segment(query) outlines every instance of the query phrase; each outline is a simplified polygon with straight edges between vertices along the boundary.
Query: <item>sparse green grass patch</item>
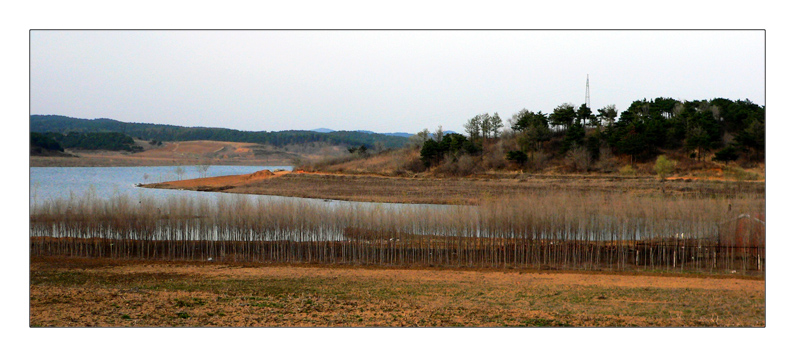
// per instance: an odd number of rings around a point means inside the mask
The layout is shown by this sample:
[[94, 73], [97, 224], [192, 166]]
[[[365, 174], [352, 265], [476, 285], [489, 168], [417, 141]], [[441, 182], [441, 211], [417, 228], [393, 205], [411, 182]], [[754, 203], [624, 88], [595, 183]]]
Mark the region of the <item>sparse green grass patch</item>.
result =
[[176, 307], [188, 307], [188, 308], [196, 306], [201, 306], [206, 304], [206, 303], [203, 299], [199, 298], [193, 298], [189, 299], [175, 299], [174, 303]]
[[569, 327], [573, 325], [565, 323], [561, 323], [551, 319], [535, 318], [537, 319], [529, 319], [521, 321], [520, 326], [540, 327]]
[[749, 170], [745, 170], [740, 167], [736, 166], [728, 166], [725, 170], [726, 175], [731, 178], [738, 181], [752, 181], [761, 179], [761, 175], [755, 172]]

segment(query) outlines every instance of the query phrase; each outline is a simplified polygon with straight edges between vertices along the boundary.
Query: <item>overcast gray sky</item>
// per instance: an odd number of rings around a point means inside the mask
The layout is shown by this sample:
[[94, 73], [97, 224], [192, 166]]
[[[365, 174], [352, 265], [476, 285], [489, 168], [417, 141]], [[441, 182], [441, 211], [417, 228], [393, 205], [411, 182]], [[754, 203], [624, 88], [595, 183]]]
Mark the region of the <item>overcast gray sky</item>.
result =
[[561, 103], [583, 104], [587, 74], [590, 78], [591, 107], [595, 110], [614, 103], [621, 112], [635, 99], [666, 97], [685, 100], [717, 98], [746, 99], [765, 105], [765, 33], [761, 31], [34, 31], [30, 32], [30, 114], [56, 114], [82, 118], [110, 118], [124, 121], [271, 131], [325, 127], [337, 130], [370, 130], [378, 132], [413, 132], [439, 126], [462, 133], [462, 122], [482, 112], [497, 113], [506, 121], [521, 108], [548, 113]]

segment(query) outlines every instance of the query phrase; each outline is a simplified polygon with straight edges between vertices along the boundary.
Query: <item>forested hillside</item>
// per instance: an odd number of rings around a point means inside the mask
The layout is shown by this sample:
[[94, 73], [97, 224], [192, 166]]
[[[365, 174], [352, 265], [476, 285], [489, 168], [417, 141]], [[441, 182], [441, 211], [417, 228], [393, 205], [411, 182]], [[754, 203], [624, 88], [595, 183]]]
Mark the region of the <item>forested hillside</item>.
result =
[[436, 135], [435, 140], [424, 132], [421, 158], [427, 167], [440, 165], [455, 168], [463, 165], [473, 169], [462, 172], [469, 172], [477, 168], [498, 169], [507, 165], [503, 158], [513, 165], [533, 170], [539, 170], [558, 162], [572, 171], [594, 171], [611, 172], [616, 170], [617, 157], [629, 165], [658, 160], [660, 155], [667, 154], [697, 162], [711, 161], [727, 163], [740, 160], [744, 163], [763, 163], [765, 155], [765, 108], [747, 100], [731, 100], [720, 98], [709, 100], [682, 101], [663, 97], [652, 100], [636, 100], [626, 110], [619, 113], [614, 105], [608, 105], [594, 113], [584, 104], [578, 108], [568, 103], [561, 104], [548, 114], [524, 109], [512, 115], [509, 121], [509, 130], [502, 131], [503, 124], [498, 114], [480, 114], [465, 122], [466, 137], [450, 138], [457, 146], [443, 145], [447, 136]]
[[54, 132], [64, 134], [71, 132], [87, 133], [96, 132], [117, 132], [145, 140], [170, 141], [212, 140], [217, 141], [240, 142], [268, 144], [279, 147], [287, 145], [304, 144], [320, 142], [332, 145], [355, 146], [395, 148], [402, 147], [407, 142], [407, 138], [380, 134], [351, 131], [336, 131], [328, 133], [322, 133], [310, 131], [280, 131], [276, 132], [260, 131], [245, 131], [221, 128], [191, 127], [158, 124], [130, 123], [109, 119], [83, 119], [54, 115], [30, 115], [30, 131], [40, 133]]
[[465, 135], [425, 130], [411, 137], [407, 148], [378, 155], [364, 150], [351, 151], [351, 156], [308, 163], [301, 168], [308, 170], [352, 172], [374, 172], [385, 174], [417, 173], [427, 171], [437, 174], [463, 176], [481, 172], [508, 170], [521, 170], [527, 172], [595, 172], [616, 174], [657, 173], [662, 176], [671, 172], [690, 172], [700, 170], [725, 169], [743, 173], [739, 168], [763, 168], [765, 157], [765, 107], [746, 100], [722, 99], [684, 101], [661, 97], [651, 100], [636, 100], [626, 110], [620, 111], [613, 104], [593, 111], [588, 106], [563, 103], [549, 113], [522, 109], [503, 122], [498, 113], [480, 113], [464, 122]]

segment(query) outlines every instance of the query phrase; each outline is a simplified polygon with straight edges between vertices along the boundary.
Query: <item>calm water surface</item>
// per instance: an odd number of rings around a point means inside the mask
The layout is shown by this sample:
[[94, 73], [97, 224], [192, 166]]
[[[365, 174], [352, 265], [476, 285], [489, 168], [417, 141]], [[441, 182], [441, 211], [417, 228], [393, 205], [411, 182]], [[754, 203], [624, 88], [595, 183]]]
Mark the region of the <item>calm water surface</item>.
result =
[[[182, 179], [198, 178], [203, 176], [196, 167], [181, 166], [183, 172], [178, 174], [178, 166], [160, 166], [156, 167], [30, 167], [30, 206], [58, 199], [82, 198], [89, 193], [99, 198], [109, 198], [117, 196], [126, 196], [130, 198], [148, 197], [163, 200], [172, 197], [226, 198], [233, 196], [255, 199], [307, 201], [320, 204], [337, 205], [361, 205], [371, 207], [377, 206], [382, 208], [397, 209], [409, 207], [432, 207], [441, 209], [451, 206], [439, 205], [423, 205], [341, 201], [272, 196], [237, 194], [180, 190], [153, 189], [136, 187], [138, 183], [152, 183]], [[247, 174], [262, 170], [292, 170], [292, 166], [210, 166], [206, 173], [206, 177]]]
[[[183, 173], [178, 174], [178, 166], [159, 166], [157, 167], [30, 167], [30, 204], [57, 199], [79, 198], [92, 191], [100, 198], [109, 198], [114, 196], [123, 195], [133, 198], [141, 196], [147, 197], [164, 198], [171, 196], [182, 196], [205, 197], [222, 195], [220, 193], [154, 189], [139, 188], [134, 185], [141, 183], [150, 183], [182, 179], [189, 179], [203, 177], [196, 167], [182, 166]], [[210, 166], [206, 173], [206, 177], [247, 174], [262, 170], [292, 170], [292, 166]]]

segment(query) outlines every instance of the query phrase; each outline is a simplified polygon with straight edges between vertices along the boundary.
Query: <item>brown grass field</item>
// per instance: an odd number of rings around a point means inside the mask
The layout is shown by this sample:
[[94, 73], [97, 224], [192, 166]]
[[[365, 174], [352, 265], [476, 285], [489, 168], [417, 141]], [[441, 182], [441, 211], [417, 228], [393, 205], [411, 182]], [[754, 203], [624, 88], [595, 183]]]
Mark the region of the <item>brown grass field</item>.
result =
[[765, 279], [726, 275], [583, 272], [475, 269], [418, 269], [341, 266], [244, 264], [203, 262], [177, 262], [49, 257], [32, 257], [30, 263], [30, 326], [395, 326], [734, 326], [765, 327]]
[[150, 188], [180, 189], [340, 200], [373, 202], [442, 204], [478, 204], [490, 199], [519, 196], [534, 192], [600, 192], [623, 193], [671, 197], [709, 196], [731, 197], [748, 194], [765, 195], [765, 182], [745, 182], [706, 180], [696, 180], [676, 178], [663, 181], [655, 177], [630, 177], [595, 175], [525, 175], [521, 174], [465, 178], [405, 177], [394, 177], [360, 174], [309, 173], [298, 171], [280, 173], [276, 175], [262, 174], [255, 178], [249, 175], [229, 176], [168, 182], [145, 185]]

